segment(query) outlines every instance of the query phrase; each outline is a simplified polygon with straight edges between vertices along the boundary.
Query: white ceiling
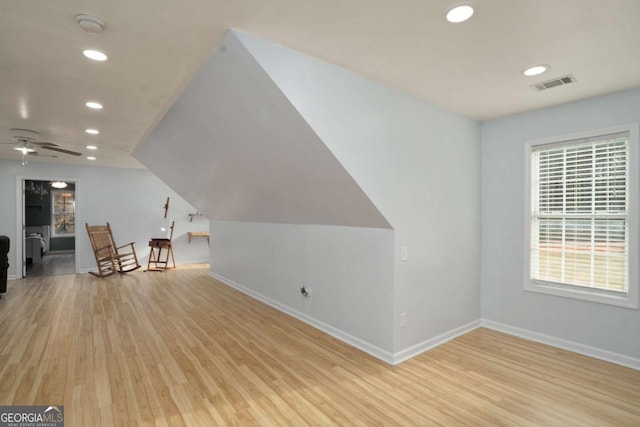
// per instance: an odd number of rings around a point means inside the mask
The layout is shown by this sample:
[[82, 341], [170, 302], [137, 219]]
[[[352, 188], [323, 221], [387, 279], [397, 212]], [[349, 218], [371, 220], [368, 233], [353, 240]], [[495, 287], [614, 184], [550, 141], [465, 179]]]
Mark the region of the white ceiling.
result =
[[[470, 117], [481, 120], [562, 103], [619, 90], [640, 86], [640, 24], [640, 0], [473, 0], [478, 13], [467, 23], [449, 24], [443, 18], [449, 6], [458, 0], [408, 0], [398, 1], [342, 0], [307, 1], [295, 0], [108, 0], [76, 0], [36, 1], [0, 0], [0, 142], [11, 142], [10, 128], [27, 128], [39, 131], [42, 139], [87, 154], [86, 144], [98, 144], [96, 166], [142, 167], [130, 154], [161, 118], [229, 27], [237, 28], [344, 67]], [[82, 32], [73, 18], [78, 13], [92, 13], [107, 23], [106, 31], [98, 35]], [[575, 75], [577, 83], [537, 93], [528, 85], [569, 73]], [[89, 62], [80, 53], [85, 48], [100, 48], [110, 56], [106, 63]], [[524, 68], [541, 63], [550, 64], [551, 70], [540, 77], [528, 78], [520, 74]], [[86, 164], [88, 160], [60, 154], [58, 158], [35, 158], [31, 160]], [[0, 158], [21, 158], [11, 145], [0, 145]], [[100, 100], [106, 107], [101, 111], [89, 111], [83, 104], [88, 100]], [[97, 127], [102, 133], [97, 136], [86, 135], [83, 129]]]

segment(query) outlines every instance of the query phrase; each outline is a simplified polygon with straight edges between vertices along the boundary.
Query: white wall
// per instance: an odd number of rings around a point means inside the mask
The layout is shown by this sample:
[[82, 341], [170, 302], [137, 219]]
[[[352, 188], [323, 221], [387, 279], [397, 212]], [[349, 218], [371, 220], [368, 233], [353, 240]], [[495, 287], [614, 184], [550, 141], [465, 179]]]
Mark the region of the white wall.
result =
[[640, 90], [636, 89], [573, 103], [484, 122], [481, 127], [482, 143], [482, 272], [481, 280], [482, 318], [635, 358], [640, 358], [640, 311], [631, 309], [523, 291], [524, 239], [524, 211], [525, 177], [522, 169], [525, 161], [525, 141], [626, 124], [640, 121]]
[[390, 228], [389, 224], [332, 154], [232, 33], [228, 33], [219, 47], [205, 63], [162, 120], [136, 150], [135, 157], [212, 219], [223, 220], [303, 224], [322, 224]]
[[[209, 225], [207, 218], [198, 217], [190, 224], [188, 214], [196, 210], [148, 170], [89, 167], [30, 162], [26, 167], [19, 162], [0, 159], [0, 234], [9, 236], [11, 240], [10, 266], [9, 275], [13, 277], [18, 273], [19, 258], [16, 241], [17, 236], [16, 221], [17, 178], [22, 178], [75, 180], [77, 205], [76, 227], [77, 271], [95, 270], [95, 260], [84, 228], [85, 222], [92, 224], [111, 223], [116, 243], [123, 244], [133, 241], [140, 261], [146, 265], [149, 252], [147, 244], [150, 237], [165, 237], [160, 227], [168, 225], [173, 218], [176, 222], [173, 242], [176, 262], [180, 264], [208, 262], [209, 250], [205, 239], [198, 239], [187, 244], [187, 231], [208, 231]], [[164, 220], [162, 216], [166, 196], [171, 198], [168, 220]]]
[[[479, 124], [474, 121], [317, 59], [282, 47], [242, 32], [236, 32], [237, 36], [367, 195], [394, 228], [394, 352], [399, 352], [474, 321], [480, 317], [479, 253], [480, 157]], [[399, 261], [402, 246], [408, 246], [408, 262]], [[400, 313], [407, 313], [407, 327], [402, 329], [399, 324]]]
[[[151, 134], [136, 150], [136, 157], [213, 220], [211, 232], [212, 240], [211, 271], [230, 283], [234, 283], [258, 297], [278, 302], [280, 308], [301, 313], [316, 324], [350, 342], [389, 360], [393, 344], [392, 334], [393, 234], [387, 221], [233, 33], [229, 33]], [[313, 299], [302, 302], [299, 289], [305, 283], [314, 289]]]
[[[393, 269], [392, 256], [393, 230], [347, 227], [211, 221], [212, 240], [211, 271], [227, 280], [231, 280], [261, 297], [277, 302], [288, 311], [293, 311], [320, 322], [348, 336], [339, 336], [371, 353], [388, 360], [392, 346], [392, 291]], [[312, 292], [311, 298], [303, 298], [299, 290], [303, 285]]]
[[[136, 151], [136, 157], [214, 220], [248, 221], [252, 223], [212, 223], [212, 272], [237, 285], [288, 310], [298, 311], [300, 280], [321, 284], [319, 295], [306, 307], [310, 317], [389, 353], [406, 353], [411, 348], [423, 348], [439, 336], [480, 319], [479, 250], [479, 126], [476, 122], [324, 62], [240, 32], [230, 31], [156, 128]], [[294, 249], [304, 243], [313, 249], [313, 257]], [[409, 260], [403, 263], [399, 257], [402, 246], [408, 246]], [[399, 327], [400, 313], [407, 313], [407, 327]], [[393, 238], [386, 237], [389, 231], [366, 227], [393, 228]], [[371, 305], [361, 306], [366, 294]], [[348, 307], [359, 307], [349, 314]], [[381, 254], [389, 256], [384, 263]]]

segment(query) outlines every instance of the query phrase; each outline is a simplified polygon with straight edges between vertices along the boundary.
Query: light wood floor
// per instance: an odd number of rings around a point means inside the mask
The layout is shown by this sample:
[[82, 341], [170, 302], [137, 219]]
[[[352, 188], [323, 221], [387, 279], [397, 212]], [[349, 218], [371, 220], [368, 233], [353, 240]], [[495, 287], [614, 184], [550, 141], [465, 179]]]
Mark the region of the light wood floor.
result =
[[640, 372], [484, 329], [477, 330], [393, 368], [318, 331], [211, 279], [202, 268], [154, 273], [139, 272], [100, 279], [87, 274], [34, 278], [10, 282], [8, 293], [0, 302], [0, 404], [64, 404], [67, 426], [133, 425], [192, 426], [237, 425], [307, 425], [412, 426], [445, 425], [640, 426]]

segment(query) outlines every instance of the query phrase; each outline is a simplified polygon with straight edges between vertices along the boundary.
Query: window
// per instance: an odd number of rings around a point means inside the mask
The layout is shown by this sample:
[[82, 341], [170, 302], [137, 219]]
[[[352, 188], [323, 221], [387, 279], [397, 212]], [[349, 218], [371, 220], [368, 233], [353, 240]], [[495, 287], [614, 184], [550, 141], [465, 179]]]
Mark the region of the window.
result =
[[53, 229], [52, 236], [59, 237], [74, 236], [75, 232], [75, 196], [74, 191], [64, 190], [54, 190], [52, 193], [52, 227]]
[[628, 127], [614, 132], [595, 132], [587, 136], [528, 144], [529, 164], [528, 177], [529, 187], [527, 251], [528, 266], [524, 289], [534, 291], [638, 308], [637, 287], [637, 197], [637, 127]]

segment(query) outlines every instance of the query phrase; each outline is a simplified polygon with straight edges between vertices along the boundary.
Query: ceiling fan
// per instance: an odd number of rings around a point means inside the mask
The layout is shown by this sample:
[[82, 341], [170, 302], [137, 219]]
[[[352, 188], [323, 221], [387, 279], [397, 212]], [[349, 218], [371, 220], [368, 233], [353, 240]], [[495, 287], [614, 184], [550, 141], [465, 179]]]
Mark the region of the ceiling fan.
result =
[[23, 156], [28, 155], [34, 155], [42, 157], [57, 157], [56, 155], [48, 156], [38, 154], [37, 148], [75, 156], [81, 156], [82, 153], [62, 148], [57, 143], [38, 141], [39, 133], [31, 130], [13, 128], [15, 129], [11, 129], [12, 136], [15, 142], [9, 143], [0, 143], [3, 144], [15, 144], [14, 150], [22, 152]]

